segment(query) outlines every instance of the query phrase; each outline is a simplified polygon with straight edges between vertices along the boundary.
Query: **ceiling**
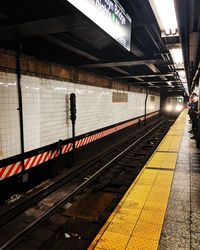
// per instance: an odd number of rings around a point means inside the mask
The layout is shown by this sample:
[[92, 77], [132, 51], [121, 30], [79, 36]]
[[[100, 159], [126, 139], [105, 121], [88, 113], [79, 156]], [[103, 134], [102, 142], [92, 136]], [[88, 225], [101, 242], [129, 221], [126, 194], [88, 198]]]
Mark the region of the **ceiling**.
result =
[[186, 73], [187, 75], [189, 91], [192, 92], [195, 86], [199, 84], [200, 67], [200, 0], [174, 0], [177, 16], [179, 28], [180, 35], [183, 51], [184, 60]]
[[148, 0], [119, 0], [120, 3], [132, 19], [131, 44], [130, 52], [125, 49], [105, 32], [75, 8], [66, 0], [42, 0], [38, 1], [28, 0], [18, 0], [14, 1], [8, 0], [1, 0], [0, 13], [0, 47], [11, 49], [17, 51], [20, 43], [22, 43], [22, 53], [35, 56], [41, 59], [65, 65], [71, 65], [135, 86], [139, 86], [165, 93], [185, 94], [185, 91], [180, 79], [174, 67], [171, 56], [167, 48], [170, 43], [181, 43], [184, 51], [184, 60], [190, 89], [194, 81], [194, 77], [198, 77], [199, 57], [199, 35], [200, 27], [199, 10], [195, 6], [199, 0], [185, 0], [185, 5], [181, 4], [182, 0], [175, 0], [180, 30], [180, 37], [166, 38], [161, 38], [159, 27], [150, 6]]

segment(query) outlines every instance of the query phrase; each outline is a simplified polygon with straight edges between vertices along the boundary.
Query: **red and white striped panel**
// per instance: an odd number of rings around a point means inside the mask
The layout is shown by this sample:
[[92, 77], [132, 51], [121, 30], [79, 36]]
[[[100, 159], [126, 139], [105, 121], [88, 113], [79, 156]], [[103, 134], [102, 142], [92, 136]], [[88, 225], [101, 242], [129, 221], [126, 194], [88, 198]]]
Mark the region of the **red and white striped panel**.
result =
[[57, 157], [58, 156], [58, 152], [55, 150], [50, 150], [52, 151], [47, 151], [38, 155], [31, 157], [26, 159], [24, 164], [25, 170], [26, 170], [41, 164], [52, 159]]
[[[103, 135], [101, 131], [100, 133], [95, 134], [90, 136], [89, 142], [87, 142], [87, 144], [93, 141], [95, 141], [101, 138], [102, 138]], [[86, 139], [86, 138], [85, 137], [85, 139]]]
[[160, 113], [159, 112], [158, 110], [157, 112], [156, 112], [152, 114], [147, 115], [147, 118], [153, 117], [154, 116]]
[[[139, 120], [140, 119], [136, 119], [136, 120], [125, 123], [95, 134], [76, 141], [76, 148], [78, 148], [84, 145], [88, 144], [93, 141], [95, 141], [99, 139], [109, 135], [115, 132], [132, 125], [138, 122]], [[54, 158], [58, 157], [59, 154], [57, 150], [51, 150], [26, 159], [24, 164], [25, 170], [29, 169], [36, 166], [48, 161]], [[21, 162], [19, 162], [0, 168], [0, 180], [2, 180], [9, 177], [19, 173], [22, 171], [22, 166]], [[72, 143], [70, 143], [63, 146], [62, 147], [62, 153], [64, 154], [71, 151], [72, 149]], [[152, 114], [147, 115], [147, 118], [149, 118], [158, 114], [159, 114], [159, 111]], [[141, 117], [140, 120], [144, 120], [144, 117]]]
[[21, 172], [22, 170], [22, 165], [21, 161], [16, 163], [15, 163], [5, 167], [1, 168], [0, 169], [0, 180], [2, 180], [6, 178], [10, 177]]
[[84, 142], [84, 139], [79, 139], [81, 140], [77, 140], [75, 143], [75, 148], [78, 148], [82, 146]]
[[75, 146], [76, 144], [76, 148], [78, 148], [92, 142], [93, 141], [97, 140], [96, 139], [97, 134], [93, 134], [95, 135], [91, 135], [89, 136], [84, 138], [77, 141], [76, 140]]
[[[93, 135], [91, 135], [82, 139], [76, 141], [75, 144], [76, 148], [78, 148], [85, 145], [102, 138], [107, 136], [120, 130], [130, 126], [139, 122], [139, 119], [135, 119], [137, 120], [130, 121], [120, 125], [106, 130]], [[64, 154], [71, 151], [73, 146], [72, 147], [72, 143], [71, 143], [64, 145], [62, 148], [62, 153]], [[151, 114], [146, 117], [149, 118], [159, 113], [160, 112], [156, 112], [156, 113]], [[141, 117], [140, 119], [141, 121], [144, 120], [144, 117]]]
[[[91, 142], [102, 138], [122, 129], [132, 125], [138, 122], [139, 120], [140, 119], [136, 119], [136, 120], [125, 123], [95, 134], [76, 141], [76, 148], [78, 148]], [[54, 158], [58, 157], [59, 154], [57, 150], [51, 150], [26, 159], [24, 163], [25, 170], [29, 169], [36, 166], [48, 161]], [[9, 177], [19, 173], [22, 171], [22, 166], [21, 162], [19, 162], [0, 168], [0, 180], [2, 180]], [[63, 146], [62, 147], [62, 153], [64, 154], [71, 151], [72, 149], [72, 143], [70, 143]], [[159, 111], [152, 114], [147, 115], [147, 118], [149, 118], [158, 114], [159, 114]], [[140, 120], [144, 120], [144, 117], [141, 117]]]
[[[99, 133], [91, 135], [87, 137], [81, 139], [75, 142], [76, 149], [77, 148], [78, 148], [85, 145], [97, 140], [103, 137], [103, 133], [101, 132], [99, 132]], [[63, 146], [65, 147], [68, 145]], [[67, 152], [69, 151], [64, 151]]]
[[71, 143], [67, 144], [63, 146], [62, 147], [62, 154], [64, 154], [71, 151], [73, 146], [73, 145], [74, 144]]
[[137, 120], [127, 122], [127, 123], [122, 124], [118, 126], [118, 130], [120, 130], [124, 128], [128, 127], [139, 122], [139, 119], [135, 119]]
[[113, 128], [108, 129], [104, 131], [103, 132], [103, 137], [107, 136], [117, 131], [117, 127], [113, 127]]

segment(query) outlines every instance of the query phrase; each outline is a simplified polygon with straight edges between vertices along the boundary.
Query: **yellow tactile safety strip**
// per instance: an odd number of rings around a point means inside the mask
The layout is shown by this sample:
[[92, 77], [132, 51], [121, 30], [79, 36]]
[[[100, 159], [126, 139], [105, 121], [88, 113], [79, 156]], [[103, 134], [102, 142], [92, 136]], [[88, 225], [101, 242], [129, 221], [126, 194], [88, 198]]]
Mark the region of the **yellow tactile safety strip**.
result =
[[172, 181], [174, 173], [173, 169], [175, 168], [178, 151], [180, 144], [187, 112], [185, 109], [180, 115], [151, 157], [122, 199], [89, 247], [88, 250], [96, 249], [97, 250], [129, 250], [139, 249], [144, 250], [153, 249], [151, 250], [157, 249], [161, 232], [170, 191]]

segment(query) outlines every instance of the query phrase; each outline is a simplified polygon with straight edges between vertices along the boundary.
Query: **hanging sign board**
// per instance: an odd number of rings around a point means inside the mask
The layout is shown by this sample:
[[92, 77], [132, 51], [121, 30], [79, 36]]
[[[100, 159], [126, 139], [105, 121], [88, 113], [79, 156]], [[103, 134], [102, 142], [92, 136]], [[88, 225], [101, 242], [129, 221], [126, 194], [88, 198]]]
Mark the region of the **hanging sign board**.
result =
[[69, 2], [95, 23], [113, 38], [125, 48], [129, 51], [130, 51], [131, 32], [131, 25], [132, 21], [131, 19], [117, 0], [66, 0]]

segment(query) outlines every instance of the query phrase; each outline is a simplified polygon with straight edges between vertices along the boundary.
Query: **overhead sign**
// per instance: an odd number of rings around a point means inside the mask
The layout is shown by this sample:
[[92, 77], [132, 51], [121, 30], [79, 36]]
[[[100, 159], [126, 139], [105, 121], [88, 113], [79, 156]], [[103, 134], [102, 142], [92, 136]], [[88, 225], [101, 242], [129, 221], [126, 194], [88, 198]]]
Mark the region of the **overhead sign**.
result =
[[89, 18], [106, 32], [125, 48], [130, 51], [131, 33], [131, 24], [132, 20], [131, 19], [117, 0], [66, 0], [69, 2], [75, 7], [78, 9]]

